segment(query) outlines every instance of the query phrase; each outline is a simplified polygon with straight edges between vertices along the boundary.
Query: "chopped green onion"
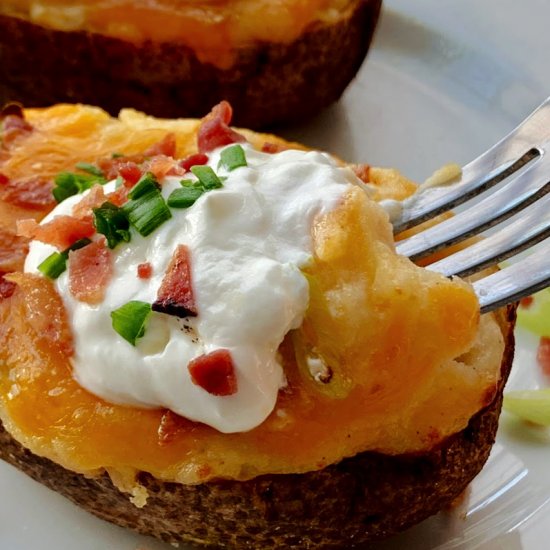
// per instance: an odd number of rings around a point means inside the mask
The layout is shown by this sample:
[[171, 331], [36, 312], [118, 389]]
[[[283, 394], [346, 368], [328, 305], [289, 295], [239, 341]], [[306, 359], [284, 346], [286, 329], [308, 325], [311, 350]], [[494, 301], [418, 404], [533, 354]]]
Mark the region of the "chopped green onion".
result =
[[119, 153], [115, 152], [111, 154], [111, 158], [114, 159], [116, 159], [124, 157], [126, 155]]
[[67, 260], [70, 252], [71, 251], [77, 250], [91, 243], [91, 239], [84, 238], [79, 240], [62, 252], [54, 252], [38, 265], [38, 270], [42, 272], [46, 276], [51, 279], [57, 279], [66, 269]]
[[79, 174], [71, 172], [61, 172], [54, 178], [55, 186], [52, 193], [57, 202], [61, 202], [67, 198], [82, 192], [90, 188], [96, 183], [102, 185], [106, 183], [106, 179], [102, 176], [100, 177], [96, 175]]
[[54, 252], [38, 265], [38, 270], [46, 276], [51, 279], [57, 279], [66, 269], [67, 256], [63, 253], [58, 252]]
[[225, 149], [221, 152], [218, 168], [221, 166], [225, 166], [229, 171], [231, 171], [239, 167], [247, 166], [247, 163], [244, 150], [241, 145], [236, 144], [232, 146]]
[[143, 175], [131, 190], [128, 195], [130, 199], [137, 199], [151, 191], [158, 191], [160, 187], [155, 177], [152, 173], [148, 172]]
[[121, 241], [129, 242], [131, 238], [129, 227], [129, 221], [124, 211], [120, 208], [109, 202], [105, 202], [98, 208], [94, 208], [93, 211], [94, 218], [93, 222], [98, 233], [102, 234], [106, 237], [108, 246], [111, 249], [115, 248]]
[[114, 330], [132, 345], [136, 346], [136, 340], [144, 336], [147, 322], [151, 312], [151, 305], [145, 302], [137, 301], [131, 301], [111, 312], [112, 324]]
[[223, 187], [222, 181], [214, 172], [211, 167], [204, 165], [199, 165], [191, 167], [191, 171], [198, 179], [201, 185], [207, 190], [219, 188]]
[[149, 191], [135, 199], [128, 201], [122, 208], [129, 221], [142, 236], [147, 236], [166, 221], [172, 217], [170, 211], [159, 190], [156, 188], [153, 190]]
[[198, 181], [186, 179], [182, 180], [180, 180], [180, 184], [182, 187], [199, 189], [204, 190], [202, 184]]
[[167, 203], [169, 207], [176, 208], [187, 208], [193, 205], [198, 198], [204, 193], [204, 189], [189, 187], [184, 187], [173, 191], [168, 198]]
[[545, 389], [512, 391], [505, 394], [503, 406], [505, 410], [516, 415], [522, 419], [543, 426], [550, 426], [550, 388]]
[[99, 178], [104, 178], [104, 173], [96, 166], [90, 163], [82, 162], [78, 162], [75, 166], [77, 169], [88, 173]]

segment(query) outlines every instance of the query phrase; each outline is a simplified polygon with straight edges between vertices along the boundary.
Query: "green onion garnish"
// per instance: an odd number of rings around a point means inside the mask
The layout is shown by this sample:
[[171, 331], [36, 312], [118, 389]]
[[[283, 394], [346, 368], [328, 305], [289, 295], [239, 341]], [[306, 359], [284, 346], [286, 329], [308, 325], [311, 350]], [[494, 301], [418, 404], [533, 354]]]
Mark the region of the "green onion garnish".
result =
[[168, 198], [167, 203], [169, 207], [176, 208], [187, 208], [193, 205], [198, 198], [204, 193], [203, 189], [190, 187], [182, 187], [184, 188], [177, 189], [172, 192]]
[[114, 330], [132, 345], [136, 346], [136, 340], [144, 336], [147, 322], [151, 312], [151, 305], [145, 302], [137, 301], [131, 301], [111, 312], [112, 324]]
[[140, 198], [129, 200], [122, 208], [129, 221], [142, 236], [147, 236], [166, 221], [171, 218], [171, 213], [159, 190], [155, 188], [138, 197]]
[[231, 171], [239, 167], [247, 166], [247, 163], [244, 150], [241, 145], [236, 144], [232, 146], [225, 149], [221, 152], [218, 168], [223, 165], [230, 171]]
[[61, 172], [54, 178], [55, 186], [52, 193], [58, 203], [63, 201], [67, 198], [82, 192], [90, 188], [96, 183], [102, 185], [106, 183], [106, 179], [102, 176], [87, 174], [79, 174], [71, 172]]
[[121, 153], [115, 152], [111, 154], [111, 158], [114, 159], [116, 159], [124, 157], [125, 155]]
[[93, 223], [98, 233], [102, 234], [106, 237], [108, 246], [111, 249], [115, 248], [121, 241], [129, 242], [131, 237], [128, 218], [123, 210], [109, 202], [105, 202], [98, 208], [94, 208], [93, 211], [94, 218]]
[[190, 188], [194, 188], [204, 190], [203, 186], [202, 185], [199, 181], [194, 180], [184, 179], [185, 180], [180, 180], [180, 185], [183, 187]]
[[223, 187], [222, 181], [214, 172], [211, 167], [203, 165], [199, 165], [191, 167], [191, 171], [198, 179], [201, 185], [207, 190], [215, 189]]
[[82, 162], [78, 162], [75, 166], [77, 169], [88, 173], [99, 178], [104, 178], [104, 173], [96, 166], [90, 163]]
[[142, 176], [139, 180], [131, 190], [128, 195], [130, 199], [137, 199], [151, 191], [158, 191], [160, 187], [155, 177], [152, 173], [148, 172]]
[[91, 243], [91, 239], [84, 238], [77, 241], [67, 249], [61, 252], [54, 252], [38, 265], [38, 270], [42, 272], [46, 276], [51, 279], [57, 279], [66, 269], [67, 260], [70, 252], [71, 251], [77, 250]]

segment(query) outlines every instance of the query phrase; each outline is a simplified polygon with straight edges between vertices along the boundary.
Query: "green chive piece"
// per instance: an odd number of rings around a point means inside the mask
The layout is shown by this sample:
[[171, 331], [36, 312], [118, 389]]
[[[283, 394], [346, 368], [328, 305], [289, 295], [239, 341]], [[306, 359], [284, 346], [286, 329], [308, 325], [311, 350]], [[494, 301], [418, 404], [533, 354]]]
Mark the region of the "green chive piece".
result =
[[149, 191], [135, 199], [130, 200], [122, 208], [129, 221], [142, 236], [146, 237], [166, 221], [172, 217], [170, 211], [159, 190], [155, 188], [154, 190]]
[[138, 339], [142, 337], [145, 333], [147, 322], [152, 310], [151, 305], [145, 302], [137, 301], [130, 301], [119, 308], [111, 312], [112, 324], [114, 330], [132, 345], [135, 346]]
[[71, 172], [61, 172], [54, 179], [55, 186], [52, 193], [57, 202], [61, 202], [67, 198], [82, 192], [90, 188], [95, 184], [100, 184], [102, 185], [106, 183], [106, 179], [102, 176], [87, 174], [79, 174]]
[[76, 169], [80, 170], [97, 177], [100, 178], [104, 178], [104, 173], [96, 166], [90, 163], [82, 162], [78, 162], [75, 166]]
[[187, 208], [193, 205], [198, 198], [205, 192], [201, 189], [190, 187], [185, 187], [183, 188], [174, 190], [168, 198], [167, 203], [169, 207], [176, 208]]
[[191, 171], [198, 179], [201, 185], [207, 190], [215, 189], [220, 188], [223, 186], [222, 182], [212, 169], [211, 167], [204, 165], [199, 165], [191, 167]]
[[131, 190], [128, 195], [130, 199], [137, 199], [151, 191], [158, 191], [160, 187], [157, 180], [153, 174], [148, 172], [142, 176]]
[[218, 168], [221, 166], [224, 166], [230, 171], [240, 167], [247, 166], [247, 163], [244, 150], [241, 145], [236, 144], [230, 147], [225, 148], [221, 153]]
[[84, 238], [77, 241], [65, 250], [61, 252], [54, 252], [38, 265], [38, 270], [42, 272], [46, 276], [51, 279], [57, 279], [66, 269], [69, 252], [72, 251], [77, 250], [86, 246], [92, 242], [89, 238]]
[[115, 152], [111, 154], [111, 158], [114, 159], [116, 159], [124, 157], [126, 155], [116, 152]]
[[202, 185], [199, 181], [194, 180], [184, 179], [185, 180], [180, 180], [180, 185], [183, 187], [188, 188], [192, 188], [204, 190], [204, 189]]
[[66, 269], [67, 257], [64, 253], [54, 252], [38, 265], [38, 270], [46, 276], [51, 279], [57, 279]]
[[129, 229], [129, 221], [124, 211], [120, 208], [109, 202], [105, 202], [99, 207], [93, 209], [94, 218], [93, 223], [98, 233], [103, 234], [106, 238], [109, 249], [114, 249], [121, 241], [128, 242], [132, 239]]

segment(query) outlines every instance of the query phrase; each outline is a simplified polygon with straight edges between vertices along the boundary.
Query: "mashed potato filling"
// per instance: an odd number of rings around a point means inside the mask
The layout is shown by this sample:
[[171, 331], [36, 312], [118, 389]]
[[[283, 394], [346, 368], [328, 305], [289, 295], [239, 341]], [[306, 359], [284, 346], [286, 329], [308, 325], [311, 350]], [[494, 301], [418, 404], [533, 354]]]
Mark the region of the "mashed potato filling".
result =
[[[312, 227], [313, 260], [302, 270], [309, 284], [309, 306], [300, 327], [288, 333], [277, 351], [288, 383], [279, 393], [274, 410], [261, 425], [247, 432], [223, 434], [205, 425], [180, 418], [169, 443], [159, 444], [159, 429], [165, 411], [114, 405], [87, 392], [74, 379], [69, 355], [73, 339], [62, 300], [49, 280], [32, 274], [13, 274], [17, 287], [12, 297], [0, 301], [0, 417], [6, 429], [33, 453], [47, 457], [72, 470], [90, 475], [107, 469], [121, 486], [129, 487], [136, 471], [147, 471], [162, 480], [195, 483], [215, 478], [246, 479], [266, 473], [296, 473], [314, 470], [369, 449], [393, 455], [426, 450], [467, 425], [470, 417], [491, 401], [498, 385], [504, 341], [494, 315], [479, 316], [478, 302], [469, 284], [429, 272], [396, 255], [387, 214], [357, 185], [336, 208], [317, 217]], [[196, 122], [161, 122], [127, 111], [120, 120], [111, 119], [98, 109], [65, 106], [29, 112], [28, 119], [37, 129], [23, 148], [36, 153], [32, 161], [59, 164], [62, 150], [78, 151], [78, 160], [93, 161], [98, 155], [151, 145], [167, 128], [177, 132], [179, 156], [192, 152]], [[25, 154], [7, 160], [5, 171], [25, 170]], [[275, 138], [249, 134], [256, 144]], [[383, 188], [383, 173], [378, 171], [376, 185]], [[70, 154], [65, 160], [65, 169], [75, 165]]]

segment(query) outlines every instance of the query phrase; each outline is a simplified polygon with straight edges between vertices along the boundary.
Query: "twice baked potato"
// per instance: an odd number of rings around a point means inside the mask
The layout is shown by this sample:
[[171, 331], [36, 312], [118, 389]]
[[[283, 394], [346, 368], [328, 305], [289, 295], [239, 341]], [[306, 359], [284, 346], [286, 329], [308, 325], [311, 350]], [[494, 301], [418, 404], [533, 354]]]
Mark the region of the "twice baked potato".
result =
[[[115, 0], [69, 2], [65, 0], [30, 1], [6, 0], [0, 4], [0, 103], [16, 100], [31, 106], [45, 106], [64, 101], [99, 105], [115, 116], [123, 107], [133, 107], [159, 117], [201, 116], [222, 99], [230, 101], [235, 110], [236, 122], [247, 127], [256, 128], [310, 117], [338, 98], [358, 70], [368, 49], [379, 15], [381, 0], [287, 0], [280, 2], [249, 0], [203, 0], [199, 2], [160, 0], [144, 3]], [[35, 62], [38, 51], [41, 62]]]
[[[459, 495], [484, 464], [495, 438], [502, 394], [513, 356], [514, 307], [481, 316], [470, 285], [424, 270], [395, 254], [388, 217], [372, 199], [413, 193], [416, 186], [394, 171], [361, 166], [362, 183], [347, 166], [325, 155], [284, 149], [299, 147], [272, 136], [228, 128], [230, 109], [219, 105], [205, 121], [185, 120], [161, 121], [127, 110], [114, 120], [97, 108], [62, 105], [43, 110], [13, 111], [4, 118], [1, 165], [3, 222], [2, 258], [4, 275], [0, 305], [0, 457], [99, 516], [166, 541], [230, 547], [348, 547], [393, 534], [439, 511]], [[25, 273], [21, 273], [27, 235], [51, 244], [56, 217], [51, 215], [40, 225], [22, 219], [38, 220], [52, 208], [51, 191], [61, 200], [59, 171], [73, 170], [76, 163], [89, 175], [118, 180], [119, 187], [93, 187], [83, 198], [76, 192], [53, 210], [59, 220], [64, 203], [73, 217], [104, 200], [126, 204], [139, 199], [148, 184], [142, 172], [153, 173], [161, 182], [173, 172], [177, 178], [199, 177], [205, 161], [216, 172], [229, 162], [236, 168], [223, 173], [218, 186], [202, 193], [188, 210], [187, 233], [192, 234], [197, 209], [209, 202], [216, 215], [239, 212], [239, 223], [252, 222], [230, 191], [248, 177], [255, 163], [295, 162], [301, 184], [310, 180], [305, 166], [314, 161], [334, 180], [344, 178], [343, 194], [312, 218], [310, 258], [299, 265], [309, 296], [299, 325], [293, 325], [273, 352], [284, 373], [284, 382], [275, 389], [276, 402], [263, 420], [247, 430], [216, 429], [207, 412], [192, 412], [185, 419], [159, 406], [128, 404], [120, 394], [108, 399], [89, 389], [79, 365], [93, 363], [91, 355], [82, 355], [79, 311], [67, 296], [77, 251], [67, 252], [68, 274], [40, 276], [32, 268], [38, 245], [32, 244]], [[200, 387], [220, 400], [234, 397], [247, 382], [238, 368], [235, 380], [225, 373], [220, 384]], [[127, 243], [123, 232], [110, 254], [131, 255], [132, 248], [157, 237], [142, 236], [138, 225], [132, 225]], [[192, 332], [193, 320], [187, 285], [184, 332]], [[237, 144], [245, 154], [248, 165], [224, 152]], [[106, 298], [81, 307], [94, 312], [113, 297], [107, 287]], [[199, 307], [201, 278], [197, 267], [192, 276]], [[133, 344], [119, 340], [106, 351], [131, 350]], [[232, 293], [215, 313], [236, 309]], [[174, 221], [180, 214], [178, 203], [167, 199]], [[220, 242], [231, 250], [231, 233], [226, 232]], [[137, 277], [133, 267], [125, 272], [125, 282]], [[185, 196], [198, 182], [184, 182]], [[103, 234], [95, 211], [94, 229]], [[113, 280], [121, 276], [116, 258]], [[281, 203], [280, 212], [287, 212], [290, 203]], [[253, 307], [264, 307], [267, 302], [256, 300]], [[93, 341], [93, 332], [84, 333], [84, 339]], [[219, 202], [226, 190], [229, 203]], [[148, 339], [138, 331], [134, 338]]]

